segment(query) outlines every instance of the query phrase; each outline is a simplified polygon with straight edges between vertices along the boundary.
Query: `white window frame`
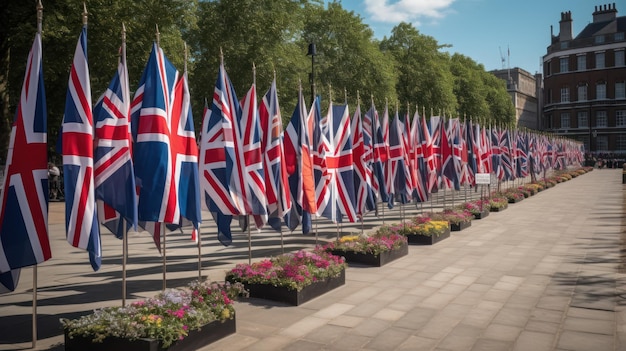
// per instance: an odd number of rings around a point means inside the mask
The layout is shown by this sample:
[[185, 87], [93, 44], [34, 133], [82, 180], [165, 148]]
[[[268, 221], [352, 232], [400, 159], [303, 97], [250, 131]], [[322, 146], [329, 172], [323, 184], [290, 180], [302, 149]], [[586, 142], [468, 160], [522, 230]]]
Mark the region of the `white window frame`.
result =
[[586, 59], [586, 55], [584, 54], [577, 56], [577, 70], [579, 71], [583, 71], [587, 69]]
[[561, 113], [560, 118], [561, 119], [560, 122], [561, 129], [567, 129], [571, 128], [571, 121], [570, 114], [568, 113]]
[[605, 52], [603, 51], [601, 52], [596, 52], [595, 55], [595, 68], [598, 69], [602, 69], [606, 67], [605, 62]]
[[588, 100], [588, 93], [587, 88], [589, 87], [585, 84], [582, 84], [577, 87], [578, 101], [584, 101]]
[[606, 83], [602, 82], [604, 83], [598, 83], [596, 86], [596, 100], [602, 100], [606, 99]]
[[[587, 128], [589, 127], [589, 123], [588, 112], [586, 111], [579, 111], [578, 110], [577, 115], [578, 128]], [[584, 123], [581, 122], [585, 121], [584, 122]]]
[[596, 111], [596, 127], [607, 127], [607, 112], [603, 110], [604, 111]]
[[560, 68], [559, 71], [561, 73], [569, 72], [569, 57], [561, 57], [559, 61]]
[[560, 101], [561, 103], [570, 102], [570, 100], [569, 87], [561, 87], [560, 94]]
[[615, 113], [616, 127], [622, 127], [626, 126], [626, 110], [616, 110]]

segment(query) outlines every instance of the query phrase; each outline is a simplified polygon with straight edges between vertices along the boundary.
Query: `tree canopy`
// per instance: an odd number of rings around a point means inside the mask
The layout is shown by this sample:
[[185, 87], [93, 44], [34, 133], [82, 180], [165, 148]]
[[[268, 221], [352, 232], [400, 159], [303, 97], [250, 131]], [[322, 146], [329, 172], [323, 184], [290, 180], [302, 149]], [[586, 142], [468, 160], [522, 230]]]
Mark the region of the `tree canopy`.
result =
[[[182, 73], [185, 63], [184, 43], [188, 45], [188, 70], [195, 124], [200, 126], [204, 101], [211, 98], [222, 53], [225, 66], [237, 92], [241, 98], [253, 82], [253, 64], [256, 68], [256, 81], [259, 98], [275, 76], [285, 125], [295, 105], [300, 84], [306, 100], [310, 100], [311, 57], [306, 55], [310, 43], [316, 44], [315, 69], [316, 92], [327, 106], [330, 95], [335, 102], [347, 101], [354, 107], [358, 93], [362, 104], [369, 105], [371, 95], [380, 109], [387, 98], [391, 106], [411, 104], [429, 112], [471, 117], [486, 123], [510, 124], [515, 122], [515, 111], [503, 81], [485, 71], [483, 66], [460, 54], [448, 54], [436, 39], [422, 34], [411, 24], [401, 23], [394, 27], [389, 37], [377, 41], [372, 31], [359, 15], [343, 8], [340, 2], [325, 3], [321, 0], [146, 0], [126, 1], [90, 0], [86, 2], [88, 13], [88, 54], [94, 103], [107, 86], [116, 69], [121, 41], [122, 23], [126, 28], [127, 58], [131, 89], [135, 89], [145, 65], [158, 28], [160, 35], [159, 43], [167, 57]], [[70, 65], [82, 23], [83, 1], [74, 0], [43, 1], [44, 8], [42, 37], [44, 74], [48, 107], [49, 144], [52, 155], [62, 120]], [[7, 151], [10, 129], [21, 88], [26, 60], [36, 29], [36, 1], [5, 0], [0, 3], [0, 139], [0, 157], [4, 157]]]

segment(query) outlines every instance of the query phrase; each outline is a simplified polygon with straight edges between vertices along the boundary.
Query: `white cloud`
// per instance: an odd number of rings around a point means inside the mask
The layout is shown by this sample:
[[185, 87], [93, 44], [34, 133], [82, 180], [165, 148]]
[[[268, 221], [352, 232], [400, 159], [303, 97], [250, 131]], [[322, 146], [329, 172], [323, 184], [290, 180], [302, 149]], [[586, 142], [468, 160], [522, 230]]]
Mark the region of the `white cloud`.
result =
[[443, 18], [448, 11], [450, 6], [456, 0], [401, 0], [394, 2], [386, 0], [364, 0], [365, 10], [372, 21], [389, 23], [408, 22], [414, 23], [424, 19], [435, 20]]

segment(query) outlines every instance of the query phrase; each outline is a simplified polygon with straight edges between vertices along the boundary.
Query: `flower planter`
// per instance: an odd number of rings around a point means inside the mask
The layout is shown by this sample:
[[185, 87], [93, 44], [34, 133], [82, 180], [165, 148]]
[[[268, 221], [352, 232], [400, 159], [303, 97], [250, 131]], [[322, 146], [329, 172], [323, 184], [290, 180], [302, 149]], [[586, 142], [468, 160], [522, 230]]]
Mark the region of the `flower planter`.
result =
[[265, 299], [285, 303], [290, 305], [297, 306], [326, 293], [336, 288], [345, 284], [345, 270], [342, 270], [340, 276], [327, 278], [325, 280], [316, 282], [306, 286], [299, 291], [289, 289], [285, 287], [274, 286], [269, 284], [260, 284], [256, 283], [252, 284], [244, 284], [245, 288], [249, 290], [249, 296], [251, 297]]
[[471, 226], [471, 221], [466, 221], [462, 222], [456, 223], [451, 223], [450, 226], [450, 230], [453, 231], [460, 231], [465, 229]]
[[516, 203], [520, 202], [525, 198], [511, 198], [513, 199], [508, 199], [508, 203]]
[[407, 255], [408, 253], [408, 245], [404, 244], [398, 249], [393, 249], [376, 255], [371, 253], [366, 253], [350, 251], [335, 250], [331, 250], [330, 253], [337, 256], [343, 256], [348, 263], [355, 263], [369, 266], [380, 267], [390, 262]]
[[508, 204], [507, 206], [501, 207], [492, 207], [490, 208], [490, 212], [500, 212], [506, 210], [508, 208]]
[[217, 320], [203, 326], [201, 329], [190, 331], [187, 337], [182, 340], [178, 341], [167, 348], [163, 348], [159, 340], [145, 338], [133, 340], [117, 338], [113, 337], [105, 338], [102, 343], [92, 342], [90, 337], [76, 336], [70, 339], [66, 333], [65, 338], [65, 351], [108, 351], [112, 350], [117, 351], [189, 351], [196, 350], [236, 332], [236, 325], [235, 316], [234, 318], [223, 321]]
[[488, 207], [485, 207], [481, 212], [477, 213], [474, 214], [474, 219], [480, 219], [484, 218], [488, 216], [490, 212]]
[[439, 235], [434, 235], [428, 236], [412, 234], [413, 235], [407, 235], [408, 243], [414, 245], [433, 245], [440, 241], [450, 237], [450, 230], [449, 228]]

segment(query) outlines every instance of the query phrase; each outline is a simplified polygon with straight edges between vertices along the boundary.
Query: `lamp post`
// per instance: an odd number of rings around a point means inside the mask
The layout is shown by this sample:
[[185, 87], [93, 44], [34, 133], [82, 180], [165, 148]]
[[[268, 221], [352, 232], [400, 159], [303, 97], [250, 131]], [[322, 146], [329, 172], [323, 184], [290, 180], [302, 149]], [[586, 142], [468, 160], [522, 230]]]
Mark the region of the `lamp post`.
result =
[[315, 70], [314, 70], [316, 51], [316, 47], [314, 43], [310, 43], [308, 47], [308, 51], [307, 56], [310, 55], [311, 57], [311, 71], [310, 75], [311, 91], [311, 104], [313, 104], [315, 100]]

